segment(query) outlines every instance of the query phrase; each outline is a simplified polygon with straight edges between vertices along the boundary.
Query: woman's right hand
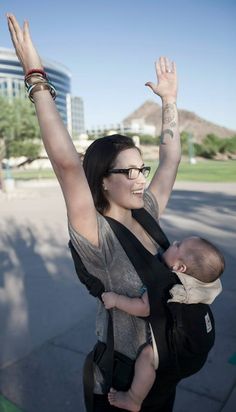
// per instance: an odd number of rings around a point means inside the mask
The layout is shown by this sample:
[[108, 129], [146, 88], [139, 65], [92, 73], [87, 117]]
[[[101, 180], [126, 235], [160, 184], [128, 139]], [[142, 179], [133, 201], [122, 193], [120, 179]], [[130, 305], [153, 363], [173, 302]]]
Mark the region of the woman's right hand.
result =
[[[47, 89], [35, 93], [34, 102], [41, 132], [41, 136], [46, 150], [62, 189], [66, 204], [68, 218], [74, 230], [78, 232], [94, 245], [99, 246], [97, 216], [91, 192], [81, 163], [77, 152], [69, 135], [66, 127], [58, 113], [56, 105]], [[34, 69], [42, 69], [42, 63], [31, 39], [28, 23], [25, 21], [22, 29], [13, 14], [7, 14], [9, 29], [14, 47], [25, 74]]]
[[18, 58], [22, 66], [25, 73], [26, 74], [29, 70], [34, 69], [43, 69], [42, 63], [40, 58], [35, 48], [30, 35], [29, 28], [29, 24], [26, 20], [24, 23], [23, 28], [21, 28], [17, 20], [13, 14], [7, 14], [8, 25], [12, 41]]

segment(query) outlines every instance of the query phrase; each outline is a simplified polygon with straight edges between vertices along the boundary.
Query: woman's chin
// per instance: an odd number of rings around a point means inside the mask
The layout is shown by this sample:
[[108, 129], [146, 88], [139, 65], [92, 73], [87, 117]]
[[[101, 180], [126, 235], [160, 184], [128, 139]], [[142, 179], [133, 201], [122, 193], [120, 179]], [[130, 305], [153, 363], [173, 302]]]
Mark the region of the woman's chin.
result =
[[132, 202], [132, 209], [138, 209], [144, 207], [144, 202], [143, 197], [139, 197], [141, 198], [136, 198], [135, 201]]

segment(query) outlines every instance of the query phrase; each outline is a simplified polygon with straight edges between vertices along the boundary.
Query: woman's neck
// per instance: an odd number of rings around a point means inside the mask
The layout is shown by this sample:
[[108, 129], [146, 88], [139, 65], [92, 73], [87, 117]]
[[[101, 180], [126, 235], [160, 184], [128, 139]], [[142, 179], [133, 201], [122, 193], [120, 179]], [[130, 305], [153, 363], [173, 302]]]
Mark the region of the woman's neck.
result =
[[129, 228], [131, 228], [133, 224], [133, 219], [132, 214], [130, 209], [125, 209], [120, 207], [116, 205], [115, 205], [111, 207], [104, 213], [104, 216], [107, 216], [112, 218], [118, 221], [124, 225]]

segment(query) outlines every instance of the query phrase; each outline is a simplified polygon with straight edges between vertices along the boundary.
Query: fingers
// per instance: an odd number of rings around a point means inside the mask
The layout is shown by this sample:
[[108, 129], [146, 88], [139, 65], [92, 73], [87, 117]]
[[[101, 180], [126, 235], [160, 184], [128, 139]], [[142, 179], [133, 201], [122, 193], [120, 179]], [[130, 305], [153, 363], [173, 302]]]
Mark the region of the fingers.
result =
[[167, 57], [161, 56], [163, 57], [160, 57], [158, 62], [156, 62], [156, 67], [157, 77], [160, 78], [160, 75], [168, 73], [176, 73], [176, 67], [175, 63], [170, 61]]
[[159, 59], [160, 69], [162, 74], [166, 72], [166, 62], [164, 57], [160, 57]]
[[176, 63], [174, 62], [172, 62], [172, 66], [171, 69], [174, 74], [176, 74], [177, 70], [176, 67]]
[[12, 41], [15, 46], [17, 42], [16, 32], [15, 34], [15, 32], [14, 27], [10, 19], [10, 18], [7, 19], [8, 23], [8, 26]]
[[30, 32], [29, 27], [29, 23], [28, 21], [24, 21], [23, 28], [23, 36], [25, 40], [31, 40]]
[[8, 19], [8, 22], [10, 22], [11, 32], [11, 33], [15, 33], [14, 34], [15, 39], [19, 41], [20, 43], [23, 39], [23, 34], [20, 25], [19, 26], [18, 22], [13, 14], [9, 14], [7, 15]]
[[156, 69], [157, 79], [158, 79], [162, 72], [160, 62], [160, 58], [158, 62], [157, 60], [155, 63], [155, 67]]
[[110, 308], [107, 306], [109, 306], [107, 301], [106, 298], [107, 293], [105, 292], [103, 292], [101, 296], [101, 298], [103, 302], [106, 309]]

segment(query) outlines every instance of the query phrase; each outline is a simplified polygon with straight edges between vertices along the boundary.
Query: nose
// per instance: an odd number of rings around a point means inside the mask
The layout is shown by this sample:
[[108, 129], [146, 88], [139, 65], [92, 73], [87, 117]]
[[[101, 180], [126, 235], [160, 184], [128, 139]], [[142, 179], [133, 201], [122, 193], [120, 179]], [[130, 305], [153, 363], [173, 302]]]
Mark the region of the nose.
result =
[[137, 179], [139, 183], [146, 183], [146, 179], [142, 172], [140, 171], [138, 176]]

